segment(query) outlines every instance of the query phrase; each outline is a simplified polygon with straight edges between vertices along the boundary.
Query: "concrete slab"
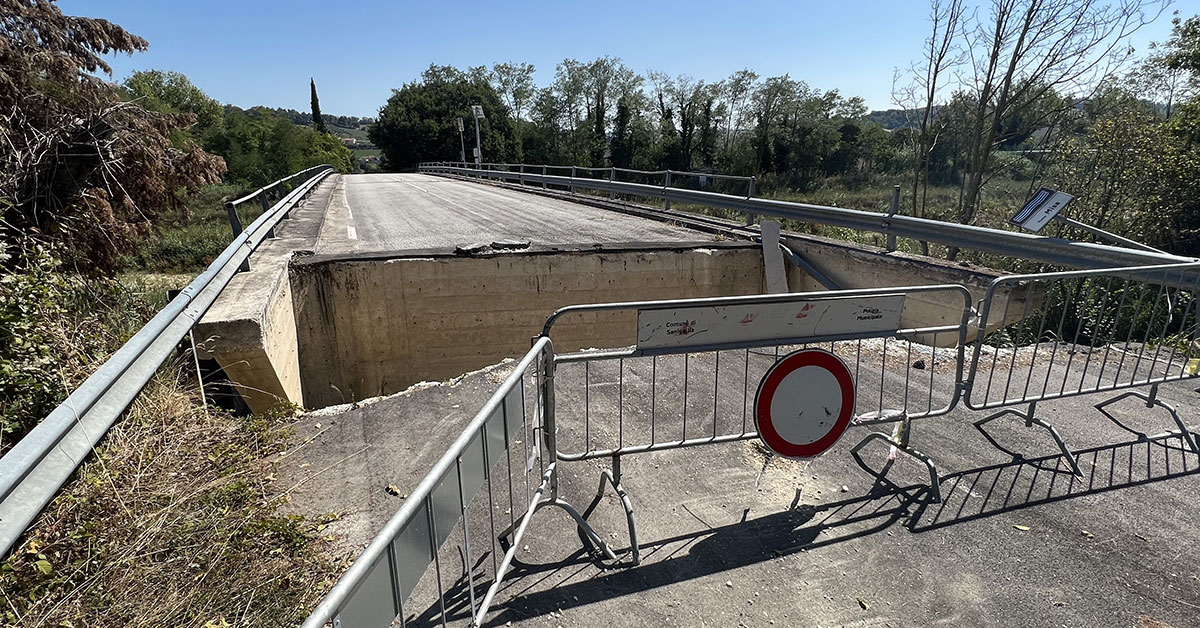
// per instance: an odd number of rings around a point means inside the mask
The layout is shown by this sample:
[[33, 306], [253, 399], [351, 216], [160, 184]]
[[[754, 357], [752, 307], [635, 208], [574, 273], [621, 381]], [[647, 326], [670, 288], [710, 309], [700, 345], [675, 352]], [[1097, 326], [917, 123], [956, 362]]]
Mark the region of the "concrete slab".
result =
[[[773, 461], [764, 471], [764, 452], [752, 441], [624, 456], [624, 483], [636, 510], [644, 562], [639, 567], [615, 569], [594, 563], [582, 552], [572, 524], [560, 512], [537, 514], [488, 625], [572, 626], [1137, 626], [1146, 617], [1176, 628], [1200, 626], [1200, 532], [1193, 523], [1200, 517], [1200, 462], [1174, 438], [1157, 443], [1143, 442], [1102, 417], [1091, 405], [1112, 395], [1095, 395], [1042, 403], [1039, 414], [1055, 424], [1078, 452], [1084, 478], [1071, 475], [1046, 434], [1014, 420], [989, 423], [989, 436], [1024, 458], [996, 449], [971, 423], [984, 415], [963, 409], [915, 423], [914, 443], [941, 465], [943, 504], [928, 503], [925, 468], [902, 456], [888, 475], [896, 484], [876, 485], [847, 454], [869, 428], [855, 428], [826, 455], [812, 462]], [[385, 490], [391, 484], [406, 494], [502, 380], [504, 365], [445, 384], [423, 386], [366, 406], [304, 417], [295, 429], [302, 448], [288, 454], [280, 471], [284, 482], [302, 482], [292, 493], [292, 507], [302, 511], [349, 511], [331, 530], [349, 547], [362, 547], [402, 501]], [[647, 389], [597, 378], [587, 389], [589, 407], [613, 409], [619, 391], [626, 412], [672, 404], [681, 391], [658, 391], [668, 398], [646, 399]], [[736, 423], [746, 381], [694, 387], [688, 407], [695, 417], [712, 416], [712, 399], [721, 399], [722, 420]], [[463, 569], [450, 541], [441, 561], [442, 581], [449, 597], [448, 622], [465, 623], [469, 614]], [[561, 463], [561, 495], [584, 507], [595, 493], [600, 461]], [[623, 511], [610, 491], [591, 518], [599, 533], [617, 548], [628, 545]], [[1151, 434], [1171, 426], [1164, 412], [1127, 399], [1113, 409], [1131, 427]], [[1164, 385], [1159, 394], [1195, 426], [1200, 407], [1195, 380]], [[582, 415], [560, 419], [559, 431], [583, 442], [615, 436], [596, 412], [590, 425], [581, 425]], [[440, 606], [425, 601], [405, 612], [411, 626], [440, 624]], [[697, 383], [712, 377], [715, 365], [700, 359], [690, 365]], [[577, 406], [584, 392], [579, 387], [558, 394], [563, 407]], [[869, 462], [882, 466], [888, 448], [875, 444], [864, 451]], [[428, 573], [418, 594], [437, 584]]]
[[316, 251], [329, 254], [450, 248], [506, 240], [529, 242], [533, 245], [643, 241], [666, 242], [704, 239], [703, 235], [683, 227], [561, 200], [436, 176], [419, 174], [365, 174], [342, 176], [344, 192], [335, 193], [328, 225], [322, 232]]

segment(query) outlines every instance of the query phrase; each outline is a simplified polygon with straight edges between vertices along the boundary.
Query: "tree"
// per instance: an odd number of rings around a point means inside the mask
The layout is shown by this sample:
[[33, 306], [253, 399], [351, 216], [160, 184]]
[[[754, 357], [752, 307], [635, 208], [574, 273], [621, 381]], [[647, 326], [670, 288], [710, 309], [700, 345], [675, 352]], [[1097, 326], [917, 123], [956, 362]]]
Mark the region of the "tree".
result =
[[409, 83], [394, 91], [368, 132], [371, 141], [382, 150], [386, 167], [393, 169], [413, 168], [421, 161], [457, 161], [460, 151], [457, 118], [471, 119], [471, 105], [481, 105], [487, 117], [479, 122], [483, 152], [489, 161], [507, 161], [514, 155], [513, 123], [499, 95], [488, 82], [468, 79], [464, 74], [452, 68], [432, 66], [423, 76], [425, 81]]
[[[909, 120], [907, 125], [915, 128], [910, 146], [913, 156], [911, 187], [910, 192], [911, 216], [927, 217], [930, 179], [934, 153], [939, 146], [946, 147], [942, 141], [946, 126], [946, 118], [937, 116], [940, 94], [944, 86], [944, 74], [960, 64], [963, 56], [954, 48], [964, 14], [964, 7], [961, 0], [933, 0], [930, 11], [931, 35], [924, 43], [922, 64], [911, 67], [912, 82], [904, 89], [894, 91], [894, 99], [905, 109], [905, 113], [915, 113], [916, 123]], [[927, 242], [921, 241], [922, 252], [927, 255], [929, 251]]]
[[618, 102], [610, 144], [611, 162], [613, 166], [621, 168], [632, 168], [635, 149], [632, 125], [632, 112], [629, 100], [623, 96]]
[[195, 114], [154, 112], [138, 102], [126, 100], [120, 89], [95, 75], [112, 73], [103, 55], [146, 50], [148, 42], [105, 20], [65, 16], [54, 3], [46, 0], [0, 0], [0, 139], [6, 147], [0, 154], [0, 201], [6, 240], [23, 237], [60, 243], [78, 269], [112, 272], [120, 255], [131, 248], [137, 236], [147, 233], [157, 210], [180, 203], [178, 193], [219, 181], [225, 167], [222, 159], [205, 152], [194, 142], [172, 143], [171, 135], [195, 122]]
[[327, 133], [325, 122], [322, 116], [317, 91], [315, 84], [315, 80], [310, 78], [311, 105], [312, 117], [314, 127], [318, 133], [323, 134]]
[[149, 110], [161, 112], [189, 114], [195, 117], [195, 130], [201, 133], [220, 124], [223, 113], [221, 105], [197, 87], [182, 73], [172, 71], [148, 70], [135, 72], [124, 81], [123, 86], [129, 93], [129, 97]]
[[534, 65], [526, 63], [511, 63], [494, 64], [492, 71], [495, 83], [496, 89], [504, 99], [512, 115], [514, 124], [514, 135], [516, 143], [516, 157], [519, 162], [523, 159], [523, 130], [525, 109], [535, 92], [535, 87], [533, 81]]
[[[1065, 99], [1060, 106], [1036, 116], [1022, 116], [1023, 112], [1041, 104], [1048, 95], [1072, 93], [1083, 99], [1130, 56], [1125, 44], [1131, 34], [1147, 22], [1145, 11], [1158, 15], [1164, 2], [1160, 0], [1122, 0], [1114, 5], [1100, 5], [1088, 0], [992, 0], [989, 11], [964, 28], [964, 49], [971, 69], [959, 88], [967, 92], [973, 105], [965, 150], [965, 178], [957, 209], [957, 220], [967, 225], [975, 220], [991, 158], [1006, 121], [1018, 116], [1040, 127], [1054, 127], [1056, 114], [1067, 113], [1077, 100]], [[954, 259], [958, 249], [950, 248], [949, 257]]]

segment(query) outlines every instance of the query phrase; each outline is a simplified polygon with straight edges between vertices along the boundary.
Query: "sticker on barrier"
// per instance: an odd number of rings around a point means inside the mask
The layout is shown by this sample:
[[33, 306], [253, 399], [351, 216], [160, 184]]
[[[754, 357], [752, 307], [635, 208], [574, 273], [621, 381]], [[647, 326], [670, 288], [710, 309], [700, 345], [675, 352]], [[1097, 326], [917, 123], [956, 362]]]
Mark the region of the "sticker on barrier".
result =
[[760, 382], [754, 405], [756, 426], [760, 436], [768, 448], [779, 456], [795, 459], [804, 459], [816, 457], [834, 445], [848, 428], [854, 411], [855, 389], [850, 371], [842, 360], [832, 353], [818, 349], [806, 349], [789, 354], [772, 365]]

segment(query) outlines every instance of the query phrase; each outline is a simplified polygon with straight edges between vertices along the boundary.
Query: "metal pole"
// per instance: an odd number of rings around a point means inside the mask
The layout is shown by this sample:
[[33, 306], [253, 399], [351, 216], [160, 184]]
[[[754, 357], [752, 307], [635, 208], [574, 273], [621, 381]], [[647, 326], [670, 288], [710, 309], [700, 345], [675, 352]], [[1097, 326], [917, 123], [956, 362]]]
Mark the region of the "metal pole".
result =
[[239, 217], [236, 212], [236, 209], [232, 202], [226, 202], [225, 207], [233, 235], [234, 239], [244, 231]]
[[460, 136], [460, 161], [466, 164], [465, 153], [465, 142], [464, 138], [463, 129], [462, 119], [460, 116], [458, 119], [458, 128]]
[[664, 209], [669, 211], [671, 208], [671, 203], [670, 199], [666, 195], [666, 189], [671, 186], [671, 170], [667, 169], [665, 174], [664, 193]]
[[[542, 175], [545, 177], [547, 173], [547, 167], [543, 164], [542, 171]], [[547, 185], [543, 177], [542, 187], [543, 190], [547, 189]]]
[[[615, 181], [616, 172], [616, 168], [613, 166], [610, 170], [610, 177], [609, 179], [610, 183]], [[609, 194], [610, 200], [615, 198], [615, 192], [610, 189]]]
[[1080, 222], [1059, 214], [1054, 216], [1054, 220], [1072, 227], [1080, 229], [1103, 239], [1106, 239], [1115, 244], [1126, 247], [1149, 252], [1161, 253], [1165, 252], [1146, 245]]
[[570, 192], [573, 196], [576, 193], [576, 189], [574, 185], [574, 180], [576, 176], [576, 166], [571, 166], [571, 179]]
[[[269, 210], [270, 202], [267, 192], [264, 191], [259, 194], [260, 203], [264, 214]], [[276, 238], [274, 224], [268, 228], [267, 237], [268, 239], [272, 239]], [[284, 217], [286, 218], [287, 214], [285, 213]]]
[[475, 129], [477, 146], [476, 163], [476, 167], [479, 168], [482, 162], [482, 150], [480, 136], [479, 122], [479, 118], [475, 116]]
[[[898, 213], [900, 204], [900, 185], [894, 185], [892, 192], [888, 216], [890, 218], [894, 216]], [[896, 236], [890, 232], [890, 220], [887, 222], [888, 232], [886, 239], [886, 248], [888, 252], [894, 252], [896, 249]]]
[[[748, 189], [747, 200], [755, 196], [756, 179], [754, 176], [750, 176], [748, 183]], [[753, 225], [757, 217], [755, 213], [747, 212], [747, 217], [746, 226]]]

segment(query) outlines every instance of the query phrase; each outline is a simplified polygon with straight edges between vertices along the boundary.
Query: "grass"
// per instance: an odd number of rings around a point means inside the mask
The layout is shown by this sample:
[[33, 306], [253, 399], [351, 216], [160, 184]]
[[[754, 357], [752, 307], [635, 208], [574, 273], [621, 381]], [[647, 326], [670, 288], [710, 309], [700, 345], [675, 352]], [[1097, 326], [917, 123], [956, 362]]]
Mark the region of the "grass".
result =
[[[161, 273], [198, 273], [208, 266], [232, 241], [232, 231], [224, 205], [225, 200], [238, 196], [243, 190], [239, 187], [227, 185], [206, 186], [197, 195], [184, 199], [189, 211], [167, 212], [160, 216], [153, 236], [138, 246], [137, 250], [123, 258], [124, 265], [128, 270]], [[261, 205], [252, 201], [239, 206], [238, 213], [243, 226], [247, 226], [261, 214]]]
[[[166, 626], [293, 625], [309, 611], [328, 584], [329, 575], [343, 571], [321, 531], [334, 515], [304, 516], [283, 513], [286, 495], [274, 489], [273, 467], [284, 455], [290, 411], [242, 418], [202, 406], [191, 356], [179, 355], [165, 365], [0, 564], [0, 626]], [[63, 272], [30, 271], [28, 282], [15, 273], [0, 285], [7, 318], [19, 329], [24, 343], [36, 342], [38, 360], [32, 364], [21, 352], [0, 354], [2, 425], [15, 428], [0, 436], [0, 452], [19, 438], [163, 307], [167, 289], [182, 287], [194, 277], [194, 269], [172, 274], [134, 270], [113, 279], [85, 278]], [[162, 228], [164, 239], [173, 233], [197, 233], [206, 220], [198, 211], [187, 223]], [[35, 399], [36, 404], [13, 406], [13, 399]], [[211, 238], [223, 249], [228, 233]], [[192, 261], [153, 267], [186, 268]]]
[[58, 497], [47, 508], [0, 567], [0, 617], [5, 625], [54, 626], [167, 626], [292, 625], [302, 619], [328, 584], [326, 575], [340, 571], [328, 558], [321, 532], [334, 515], [311, 518], [279, 513], [284, 500], [273, 488], [272, 465], [284, 452], [286, 412], [243, 418], [203, 408], [182, 360], [162, 370]]

